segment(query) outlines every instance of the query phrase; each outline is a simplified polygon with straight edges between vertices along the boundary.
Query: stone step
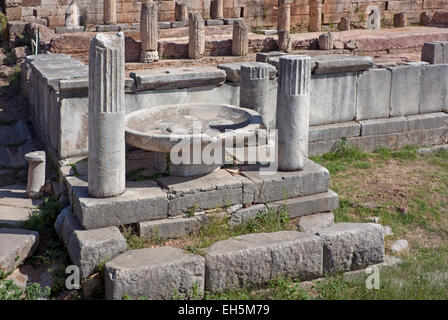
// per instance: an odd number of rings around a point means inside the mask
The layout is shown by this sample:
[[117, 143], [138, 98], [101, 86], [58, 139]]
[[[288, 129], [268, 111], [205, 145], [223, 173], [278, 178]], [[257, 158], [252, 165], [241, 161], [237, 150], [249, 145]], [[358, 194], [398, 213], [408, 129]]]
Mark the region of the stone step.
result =
[[80, 225], [76, 217], [72, 212], [71, 207], [67, 207], [61, 212], [56, 221], [54, 226], [57, 233], [65, 244], [72, 262], [80, 268], [81, 276], [84, 280], [94, 272], [99, 265], [120, 254], [127, 250], [127, 244], [125, 239], [117, 227], [112, 227], [89, 230], [84, 230]]
[[38, 245], [39, 241], [39, 233], [34, 231], [16, 229], [0, 228], [0, 270], [5, 273], [9, 273], [15, 269], [27, 258], [32, 256]]
[[337, 223], [315, 232], [323, 241], [324, 251], [323, 260], [324, 274], [343, 271], [351, 271], [361, 269], [373, 264], [377, 264], [383, 262], [384, 258], [384, 230], [382, 225], [371, 223]]
[[0, 205], [0, 226], [20, 227], [20, 226], [23, 222], [28, 220], [33, 211], [32, 209], [28, 208], [13, 207], [5, 206]]
[[153, 300], [170, 299], [174, 298], [176, 291], [181, 298], [192, 294], [195, 287], [200, 292], [204, 292], [204, 277], [205, 267], [204, 258], [198, 255], [192, 254], [177, 248], [167, 247], [159, 247], [128, 251], [118, 256], [106, 263], [105, 272], [105, 282], [106, 298], [112, 300], [121, 300], [126, 295], [131, 298], [135, 299], [142, 297]]
[[328, 227], [334, 224], [334, 214], [331, 212], [323, 212], [299, 218], [298, 227], [301, 232], [310, 233], [314, 233], [318, 230]]
[[284, 276], [304, 280], [316, 279], [322, 275], [322, 261], [323, 251], [321, 239], [317, 236], [291, 231], [284, 231], [268, 234], [253, 234], [241, 236], [218, 242], [205, 250], [205, 289], [214, 292], [221, 292], [228, 289], [264, 284], [271, 279]]

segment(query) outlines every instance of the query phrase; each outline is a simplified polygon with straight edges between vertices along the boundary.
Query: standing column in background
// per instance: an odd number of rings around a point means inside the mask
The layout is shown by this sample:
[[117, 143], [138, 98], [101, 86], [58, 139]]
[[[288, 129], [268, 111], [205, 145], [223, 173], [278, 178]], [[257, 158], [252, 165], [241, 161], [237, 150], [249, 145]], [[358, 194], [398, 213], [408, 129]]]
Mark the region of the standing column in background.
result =
[[104, 0], [103, 6], [104, 8], [104, 24], [109, 25], [117, 24], [117, 18], [116, 1], [118, 0]]
[[124, 95], [125, 53], [124, 34], [120, 32], [115, 34], [100, 33], [91, 41], [89, 63], [89, 112], [88, 117], [89, 121], [88, 178], [88, 191], [90, 196], [97, 198], [104, 198], [117, 196], [125, 192], [125, 122]]
[[189, 59], [197, 59], [203, 57], [205, 53], [205, 26], [204, 21], [202, 17], [199, 13], [190, 13], [189, 16]]
[[294, 171], [303, 170], [308, 156], [309, 129], [310, 107], [310, 89], [311, 67], [311, 58], [308, 56], [297, 56], [286, 56], [280, 57], [279, 79], [278, 88], [276, 121], [278, 132], [278, 166], [281, 171]]
[[322, 16], [322, 0], [310, 0], [309, 5], [309, 25], [308, 30], [311, 32], [321, 32]]
[[223, 12], [223, 8], [224, 0], [211, 0], [210, 7], [210, 17], [213, 19], [221, 19], [224, 17]]
[[245, 56], [248, 54], [249, 50], [248, 39], [249, 29], [247, 25], [244, 21], [243, 19], [238, 19], [234, 21], [233, 30], [232, 51], [232, 55], [235, 56]]
[[176, 2], [175, 5], [175, 20], [178, 21], [184, 21], [184, 22], [188, 21], [188, 8], [186, 3], [182, 3]]
[[292, 0], [278, 0], [279, 13], [278, 18], [278, 30], [285, 30], [290, 31], [290, 27], [291, 5]]
[[141, 38], [141, 45], [140, 62], [148, 63], [159, 60], [158, 50], [158, 39], [159, 35], [158, 24], [158, 15], [157, 4], [152, 1], [146, 3], [142, 3], [141, 18], [140, 30]]

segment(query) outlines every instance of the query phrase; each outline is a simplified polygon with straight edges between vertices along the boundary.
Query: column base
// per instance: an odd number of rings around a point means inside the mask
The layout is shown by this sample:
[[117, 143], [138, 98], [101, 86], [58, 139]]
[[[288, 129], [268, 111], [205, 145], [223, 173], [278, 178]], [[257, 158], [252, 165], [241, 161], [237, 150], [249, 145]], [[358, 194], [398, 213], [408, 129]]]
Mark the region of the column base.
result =
[[140, 56], [140, 62], [143, 63], [149, 63], [154, 62], [159, 60], [159, 58], [158, 51], [156, 50], [154, 51], [141, 51]]

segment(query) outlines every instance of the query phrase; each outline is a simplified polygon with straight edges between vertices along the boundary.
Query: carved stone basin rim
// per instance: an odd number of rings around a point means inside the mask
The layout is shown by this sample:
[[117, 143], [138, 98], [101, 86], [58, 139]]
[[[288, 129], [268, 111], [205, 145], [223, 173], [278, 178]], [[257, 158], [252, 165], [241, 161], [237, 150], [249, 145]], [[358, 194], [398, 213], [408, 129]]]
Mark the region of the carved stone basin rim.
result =
[[195, 140], [200, 139], [202, 146], [212, 143], [220, 143], [226, 139], [230, 139], [243, 136], [247, 138], [254, 136], [259, 128], [262, 121], [260, 114], [253, 110], [238, 107], [226, 104], [206, 103], [190, 103], [173, 105], [159, 106], [142, 109], [131, 113], [126, 116], [125, 126], [126, 134], [126, 142], [131, 145], [146, 150], [160, 152], [170, 152], [175, 145], [182, 141], [190, 141], [191, 144]]

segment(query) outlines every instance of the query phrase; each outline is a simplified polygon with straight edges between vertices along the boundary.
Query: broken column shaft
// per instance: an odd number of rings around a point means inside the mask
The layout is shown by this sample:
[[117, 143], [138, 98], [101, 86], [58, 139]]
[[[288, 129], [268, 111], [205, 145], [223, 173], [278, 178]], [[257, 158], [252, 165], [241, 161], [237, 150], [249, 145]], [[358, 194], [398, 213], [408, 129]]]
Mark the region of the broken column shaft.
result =
[[203, 57], [205, 53], [205, 25], [203, 19], [199, 13], [191, 13], [189, 16], [189, 59], [197, 59]]
[[158, 15], [157, 4], [152, 1], [146, 3], [142, 3], [141, 18], [140, 30], [141, 38], [141, 46], [140, 61], [146, 63], [147, 63], [159, 60], [158, 51], [158, 39], [159, 35], [158, 24]]
[[294, 171], [303, 170], [308, 154], [310, 103], [311, 58], [308, 56], [298, 56], [286, 56], [280, 57], [280, 62], [276, 120], [278, 132], [278, 166], [281, 171]]
[[88, 165], [88, 190], [90, 196], [98, 198], [115, 197], [125, 192], [125, 138], [124, 119], [125, 115], [124, 106], [124, 77], [125, 67], [124, 34], [120, 32], [115, 34], [97, 34], [91, 42], [89, 62], [89, 134]]
[[44, 151], [34, 151], [36, 152], [31, 152], [25, 155], [25, 159], [29, 162], [28, 175], [28, 179], [27, 183], [26, 192], [29, 198], [34, 198], [39, 196], [41, 187], [45, 185], [46, 156]]
[[232, 55], [235, 56], [245, 56], [247, 55], [249, 51], [248, 38], [249, 29], [247, 25], [242, 18], [237, 20], [235, 20], [233, 28], [232, 51]]
[[118, 0], [104, 0], [103, 8], [104, 10], [104, 22], [106, 25], [110, 25], [117, 24], [117, 8], [116, 1]]

